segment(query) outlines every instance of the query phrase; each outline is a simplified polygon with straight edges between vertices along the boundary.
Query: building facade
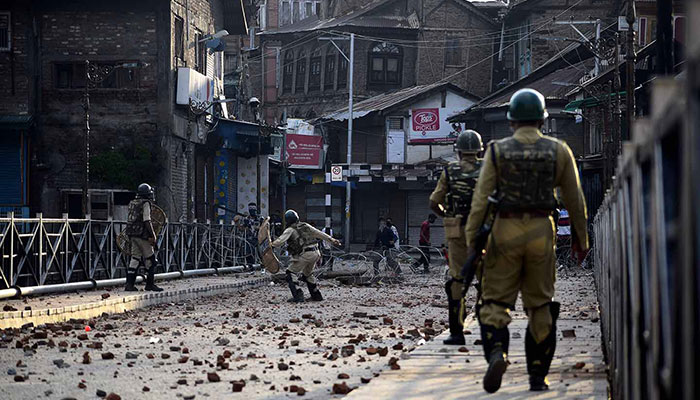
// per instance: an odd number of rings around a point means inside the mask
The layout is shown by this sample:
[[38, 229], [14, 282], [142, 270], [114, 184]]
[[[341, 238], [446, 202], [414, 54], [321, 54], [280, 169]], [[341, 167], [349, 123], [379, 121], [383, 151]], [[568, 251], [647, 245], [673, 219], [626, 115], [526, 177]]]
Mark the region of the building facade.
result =
[[[75, 218], [83, 214], [82, 200], [88, 160], [90, 201], [86, 210], [95, 218], [125, 218], [126, 205], [140, 182], [150, 182], [156, 189], [157, 199], [173, 221], [213, 217], [214, 159], [222, 141], [214, 133], [219, 100], [224, 99], [223, 86], [224, 57], [211, 35], [225, 29], [231, 34], [246, 35], [246, 24], [240, 2], [215, 0], [82, 1], [59, 2], [35, 0], [11, 2], [7, 12], [0, 6], [0, 25], [9, 20], [12, 38], [10, 51], [0, 48], [1, 84], [14, 98], [3, 97], [0, 112], [5, 116], [26, 115], [19, 123], [29, 120], [32, 128], [24, 133], [29, 144], [24, 161], [28, 177], [21, 175], [14, 182], [29, 182], [22, 204], [49, 217], [65, 213]], [[183, 81], [191, 82], [188, 88], [181, 88]], [[86, 127], [89, 123], [90, 135], [86, 141]]]

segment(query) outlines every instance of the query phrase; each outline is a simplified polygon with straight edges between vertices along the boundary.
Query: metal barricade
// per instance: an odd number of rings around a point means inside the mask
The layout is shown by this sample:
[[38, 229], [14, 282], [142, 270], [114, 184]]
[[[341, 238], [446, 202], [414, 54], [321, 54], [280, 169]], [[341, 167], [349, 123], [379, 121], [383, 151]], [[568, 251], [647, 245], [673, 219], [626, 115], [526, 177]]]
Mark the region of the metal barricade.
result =
[[[125, 221], [80, 219], [69, 219], [65, 214], [63, 218], [45, 218], [39, 213], [36, 218], [16, 218], [12, 212], [5, 218], [0, 218], [0, 290], [18, 286], [39, 286], [53, 284], [117, 278], [125, 276], [125, 270], [128, 259], [119, 249], [116, 243], [117, 235], [127, 226]], [[159, 272], [170, 272], [258, 264], [259, 260], [254, 232], [249, 229], [229, 224], [167, 222], [158, 237], [156, 247], [160, 263]]]
[[633, 142], [624, 146], [613, 185], [607, 194], [593, 222], [595, 245], [593, 250], [595, 279], [598, 291], [604, 351], [609, 365], [612, 397], [616, 399], [694, 399], [697, 392], [694, 376], [698, 373], [697, 362], [698, 296], [698, 251], [695, 243], [698, 233], [697, 192], [698, 178], [692, 169], [697, 168], [698, 147], [697, 128], [688, 112], [688, 104], [681, 85], [665, 79], [656, 85], [653, 103], [656, 108], [652, 118], [638, 121], [633, 128]]

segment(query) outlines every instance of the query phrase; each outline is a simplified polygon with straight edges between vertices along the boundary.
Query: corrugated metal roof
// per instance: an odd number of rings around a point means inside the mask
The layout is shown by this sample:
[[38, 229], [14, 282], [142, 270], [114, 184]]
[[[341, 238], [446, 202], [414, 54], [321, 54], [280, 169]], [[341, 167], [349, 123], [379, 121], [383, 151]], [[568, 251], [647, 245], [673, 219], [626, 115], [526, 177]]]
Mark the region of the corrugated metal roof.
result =
[[[410, 101], [417, 97], [431, 92], [448, 88], [476, 100], [479, 97], [467, 93], [452, 83], [446, 82], [439, 82], [431, 84], [411, 87], [392, 92], [381, 94], [359, 102], [353, 105], [353, 119], [361, 118], [373, 112], [383, 111]], [[328, 114], [317, 119], [316, 121], [323, 120], [335, 120], [340, 121], [349, 119], [348, 107], [343, 108]]]

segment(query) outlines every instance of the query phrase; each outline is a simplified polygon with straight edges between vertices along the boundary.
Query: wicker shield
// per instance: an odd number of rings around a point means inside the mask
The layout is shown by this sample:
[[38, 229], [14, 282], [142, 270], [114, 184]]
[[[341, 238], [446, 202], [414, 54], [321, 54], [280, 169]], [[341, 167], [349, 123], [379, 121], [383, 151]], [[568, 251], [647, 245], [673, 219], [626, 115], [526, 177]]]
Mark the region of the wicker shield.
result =
[[[167, 217], [163, 210], [155, 204], [151, 203], [151, 223], [157, 238], [165, 225]], [[116, 242], [117, 246], [123, 253], [127, 255], [131, 255], [130, 246], [130, 242], [129, 237], [123, 229], [117, 237]]]

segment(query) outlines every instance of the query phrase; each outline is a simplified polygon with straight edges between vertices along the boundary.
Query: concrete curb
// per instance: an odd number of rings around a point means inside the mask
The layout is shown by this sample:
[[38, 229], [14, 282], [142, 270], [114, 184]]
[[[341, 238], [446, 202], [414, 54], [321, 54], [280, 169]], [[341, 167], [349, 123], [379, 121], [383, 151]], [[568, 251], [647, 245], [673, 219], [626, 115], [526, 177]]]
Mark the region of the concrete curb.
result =
[[7, 312], [0, 312], [0, 329], [11, 328], [18, 328], [31, 322], [36, 326], [43, 324], [63, 322], [72, 319], [85, 319], [97, 317], [104, 313], [122, 313], [126, 311], [147, 307], [168, 302], [174, 302], [229, 293], [260, 286], [269, 282], [270, 277], [259, 277], [241, 280], [237, 282], [199, 287], [173, 290], [168, 290], [161, 292], [143, 292], [139, 294], [122, 296], [88, 303], [69, 306], [45, 309]]

